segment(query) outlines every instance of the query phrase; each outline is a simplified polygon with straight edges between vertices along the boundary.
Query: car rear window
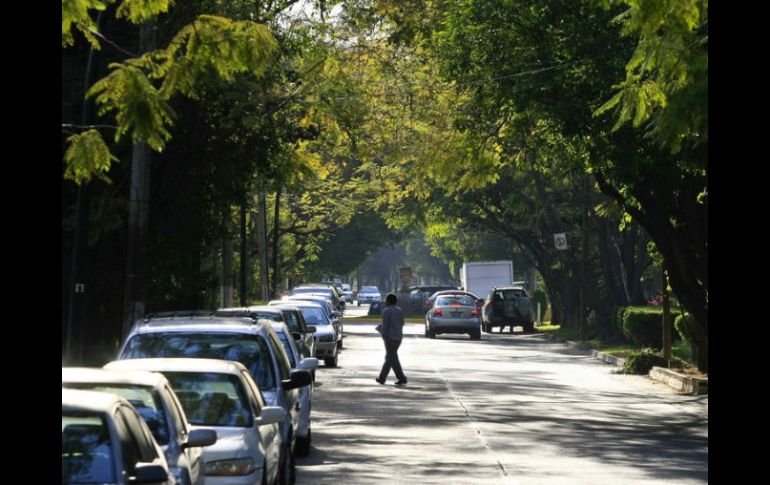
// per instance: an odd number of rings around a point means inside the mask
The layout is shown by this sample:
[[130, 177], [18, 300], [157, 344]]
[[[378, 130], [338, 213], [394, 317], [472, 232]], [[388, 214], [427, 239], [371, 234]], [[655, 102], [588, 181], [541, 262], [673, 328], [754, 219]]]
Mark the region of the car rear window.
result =
[[123, 359], [140, 358], [176, 358], [183, 357], [220, 359], [238, 361], [246, 367], [262, 391], [270, 391], [276, 388], [276, 379], [270, 351], [267, 343], [262, 336], [233, 333], [162, 332], [156, 333], [134, 335], [119, 358]]
[[448, 295], [446, 296], [439, 296], [437, 300], [437, 306], [475, 306], [475, 301], [470, 296], [464, 295]]
[[503, 299], [507, 300], [519, 298], [524, 297], [526, 298], [527, 296], [526, 292], [522, 289], [510, 289], [506, 290], [502, 290]]

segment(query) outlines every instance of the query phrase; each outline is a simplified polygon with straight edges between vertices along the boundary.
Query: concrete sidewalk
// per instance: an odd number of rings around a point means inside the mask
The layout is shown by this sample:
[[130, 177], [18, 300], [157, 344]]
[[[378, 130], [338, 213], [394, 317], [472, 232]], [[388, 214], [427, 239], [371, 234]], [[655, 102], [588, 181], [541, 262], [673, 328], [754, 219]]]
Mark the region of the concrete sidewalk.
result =
[[[698, 378], [666, 368], [654, 366], [650, 371], [648, 375], [649, 378], [663, 383], [672, 388], [680, 392], [693, 395], [708, 394], [708, 378], [704, 379]], [[558, 339], [546, 333], [550, 338], [564, 343], [570, 347], [586, 350], [590, 350], [592, 356], [609, 364], [623, 368], [627, 359], [613, 356], [590, 348], [583, 343]]]

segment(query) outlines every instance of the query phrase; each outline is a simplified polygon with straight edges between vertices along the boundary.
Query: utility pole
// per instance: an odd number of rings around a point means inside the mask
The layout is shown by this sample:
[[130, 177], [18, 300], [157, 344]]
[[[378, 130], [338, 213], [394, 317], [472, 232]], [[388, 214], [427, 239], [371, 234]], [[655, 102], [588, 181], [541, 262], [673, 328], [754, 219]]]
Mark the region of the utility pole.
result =
[[241, 239], [240, 262], [240, 287], [239, 296], [240, 306], [248, 306], [247, 293], [247, 262], [248, 258], [247, 253], [247, 239], [246, 216], [246, 201], [248, 197], [245, 196], [240, 208], [240, 233]]
[[266, 205], [266, 199], [264, 190], [260, 187], [258, 197], [257, 231], [258, 231], [260, 262], [261, 299], [265, 301], [269, 300], [269, 275], [268, 246], [266, 224], [266, 214], [267, 210]]
[[[145, 315], [146, 287], [146, 234], [148, 225], [151, 149], [143, 140], [133, 143], [131, 182], [129, 195], [128, 235], [124, 295], [124, 307], [121, 337], [125, 339], [134, 321]], [[141, 53], [156, 49], [156, 23], [153, 19], [141, 24], [140, 31], [139, 49]]]
[[[84, 334], [87, 289], [86, 282], [86, 271], [88, 224], [89, 220], [90, 192], [90, 182], [86, 182], [78, 186], [76, 204], [76, 223], [73, 241], [70, 279], [69, 302], [67, 319], [66, 336], [65, 359], [68, 364], [80, 363], [82, 359]], [[92, 101], [86, 99], [85, 93], [90, 89], [99, 60], [97, 50], [91, 45], [85, 72], [83, 104], [81, 120], [83, 126], [89, 126], [93, 121], [94, 106]], [[104, 15], [102, 10], [97, 15], [97, 29], [101, 31]]]

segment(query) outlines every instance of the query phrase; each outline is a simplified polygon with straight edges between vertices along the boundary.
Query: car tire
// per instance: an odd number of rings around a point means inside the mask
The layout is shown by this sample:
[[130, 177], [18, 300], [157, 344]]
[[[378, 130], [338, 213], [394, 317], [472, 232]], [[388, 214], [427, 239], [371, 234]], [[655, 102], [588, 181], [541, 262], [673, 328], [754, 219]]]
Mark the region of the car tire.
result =
[[[281, 452], [282, 455], [279, 461], [280, 462], [279, 469], [279, 485], [294, 485], [296, 478], [296, 463], [294, 457], [289, 448], [288, 442]], [[292, 441], [289, 438], [289, 443]]]
[[308, 428], [308, 433], [306, 437], [297, 437], [295, 448], [295, 452], [297, 456], [304, 457], [308, 456], [310, 452], [310, 447], [312, 439], [312, 435], [310, 427]]
[[325, 358], [324, 361], [326, 367], [330, 367], [332, 368], [337, 367], [338, 360], [338, 356], [336, 355], [332, 358]]
[[427, 337], [431, 339], [435, 339], [436, 335], [436, 333], [434, 329], [425, 327], [427, 328]]
[[534, 322], [532, 322], [524, 324], [524, 331], [527, 332], [533, 332], [535, 331]]
[[481, 338], [481, 333], [480, 329], [477, 329], [469, 333], [470, 338], [473, 340], [480, 340]]

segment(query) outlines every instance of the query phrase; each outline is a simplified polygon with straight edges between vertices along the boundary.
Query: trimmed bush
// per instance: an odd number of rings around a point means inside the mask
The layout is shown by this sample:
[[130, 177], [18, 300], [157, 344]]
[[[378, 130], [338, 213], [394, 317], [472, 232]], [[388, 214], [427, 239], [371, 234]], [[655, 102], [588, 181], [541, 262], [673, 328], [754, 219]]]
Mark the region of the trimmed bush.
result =
[[[657, 306], [648, 306], [646, 307], [626, 307], [623, 316], [623, 335], [631, 341], [644, 347], [662, 348], [662, 308]], [[678, 333], [672, 324], [672, 342], [679, 339]], [[675, 321], [679, 313], [672, 309], [671, 314], [672, 321]]]
[[666, 367], [667, 365], [661, 352], [655, 350], [650, 348], [644, 348], [639, 351], [632, 353], [631, 356], [626, 359], [624, 366], [624, 372], [632, 374], [648, 374], [653, 366]]

